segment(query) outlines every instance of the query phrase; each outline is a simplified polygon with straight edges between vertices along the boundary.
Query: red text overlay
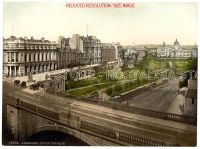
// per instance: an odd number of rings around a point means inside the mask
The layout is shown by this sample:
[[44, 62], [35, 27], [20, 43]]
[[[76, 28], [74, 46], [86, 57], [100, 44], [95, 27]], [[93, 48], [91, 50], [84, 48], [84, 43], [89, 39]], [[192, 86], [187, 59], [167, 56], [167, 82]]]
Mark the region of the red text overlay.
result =
[[66, 8], [135, 8], [135, 3], [66, 3]]

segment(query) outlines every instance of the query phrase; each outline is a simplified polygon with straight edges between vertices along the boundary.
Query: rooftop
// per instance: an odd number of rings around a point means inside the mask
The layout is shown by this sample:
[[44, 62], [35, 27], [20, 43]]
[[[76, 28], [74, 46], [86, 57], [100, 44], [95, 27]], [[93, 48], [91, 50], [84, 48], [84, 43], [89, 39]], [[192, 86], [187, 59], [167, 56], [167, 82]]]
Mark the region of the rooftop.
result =
[[185, 96], [187, 98], [193, 98], [197, 99], [197, 90], [192, 89], [188, 89]]

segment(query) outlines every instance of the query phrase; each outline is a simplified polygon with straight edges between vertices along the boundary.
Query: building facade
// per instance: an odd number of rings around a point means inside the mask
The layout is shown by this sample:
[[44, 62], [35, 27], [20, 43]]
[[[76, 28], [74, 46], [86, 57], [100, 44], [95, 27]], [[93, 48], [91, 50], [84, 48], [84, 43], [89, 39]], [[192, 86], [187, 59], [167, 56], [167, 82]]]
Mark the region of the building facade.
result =
[[104, 64], [108, 62], [115, 61], [116, 60], [115, 51], [116, 51], [114, 46], [110, 43], [102, 43], [101, 46], [101, 53], [102, 63]]
[[128, 48], [125, 53], [124, 56], [124, 66], [130, 68], [134, 67], [134, 65], [135, 65], [137, 60], [136, 57], [136, 55], [139, 53], [133, 48]]
[[69, 39], [69, 44], [71, 48], [71, 49], [76, 50], [77, 50], [83, 53], [83, 40], [81, 39], [79, 34], [74, 34], [73, 33], [72, 38]]
[[69, 68], [72, 67], [77, 66], [81, 66], [85, 64], [83, 55], [84, 57], [83, 50], [83, 43], [78, 34], [75, 34], [71, 37], [73, 38], [66, 38], [62, 36], [61, 35], [58, 39], [57, 48], [58, 46], [58, 55], [59, 69]]
[[58, 45], [57, 46], [58, 48], [67, 47], [69, 46], [69, 42], [70, 38], [66, 38], [63, 36], [59, 36], [57, 42]]
[[3, 58], [4, 58], [3, 62], [4, 76], [22, 76], [31, 74], [35, 74], [53, 70], [69, 68], [77, 66], [89, 65], [100, 64], [108, 62], [111, 62], [120, 66], [123, 64], [120, 57], [120, 51], [122, 51], [122, 46], [118, 43], [111, 43], [101, 44], [100, 40], [93, 36], [88, 36], [84, 37], [77, 34], [75, 34], [70, 38], [66, 38], [63, 36], [59, 36], [57, 42], [52, 42], [43, 38], [39, 39], [34, 39], [32, 36], [29, 40], [27, 37], [22, 38], [18, 38], [14, 36], [8, 37], [10, 38], [3, 39]]
[[59, 69], [69, 68], [77, 66], [81, 66], [85, 65], [85, 63], [83, 57], [83, 53], [80, 51], [69, 48], [71, 47], [66, 47], [64, 48], [59, 48], [58, 51], [58, 55]]
[[188, 88], [185, 94], [184, 103], [184, 114], [187, 115], [196, 116], [197, 114], [197, 80], [188, 80]]
[[163, 43], [157, 50], [157, 57], [161, 57], [176, 58], [188, 58], [197, 57], [197, 53], [196, 55], [197, 50], [196, 48], [196, 52], [194, 48], [193, 50], [191, 49], [182, 48], [180, 44], [177, 39], [176, 39], [173, 46], [167, 46], [164, 41]]
[[83, 37], [82, 35], [81, 39], [83, 40], [83, 47], [84, 59], [87, 65], [88, 64], [101, 64], [101, 43], [99, 39], [98, 39], [94, 36], [89, 36]]
[[36, 74], [34, 73], [39, 73], [58, 69], [57, 54], [57, 50], [56, 43], [48, 41], [43, 38], [37, 40], [32, 37], [29, 40], [27, 37], [21, 38], [17, 38], [14, 36], [12, 36], [8, 38], [3, 40], [3, 52], [4, 64], [3, 69], [4, 67], [4, 75], [7, 76], [20, 76], [27, 75], [31, 73]]
[[[81, 36], [78, 34], [73, 34], [71, 38], [70, 37], [68, 42], [64, 41], [67, 39], [61, 36], [58, 41], [61, 41], [57, 44], [59, 44], [63, 45], [58, 47], [64, 47], [68, 46], [76, 53], [83, 53], [83, 57], [84, 63], [85, 64], [100, 64], [101, 62], [101, 43], [99, 39], [98, 39], [94, 36]], [[69, 43], [68, 45], [65, 43]], [[82, 55], [82, 54], [78, 54], [78, 55]], [[61, 44], [64, 43], [66, 44]]]

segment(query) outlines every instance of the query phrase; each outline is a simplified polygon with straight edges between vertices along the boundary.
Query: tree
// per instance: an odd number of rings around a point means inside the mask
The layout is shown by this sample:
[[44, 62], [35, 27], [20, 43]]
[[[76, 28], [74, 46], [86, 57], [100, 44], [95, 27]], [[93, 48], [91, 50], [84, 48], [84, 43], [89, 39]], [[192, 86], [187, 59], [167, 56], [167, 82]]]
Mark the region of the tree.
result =
[[139, 52], [136, 52], [135, 55], [135, 62], [137, 65], [137, 61], [139, 56]]
[[113, 93], [113, 88], [111, 87], [109, 88], [107, 88], [106, 92], [109, 96], [110, 95]]

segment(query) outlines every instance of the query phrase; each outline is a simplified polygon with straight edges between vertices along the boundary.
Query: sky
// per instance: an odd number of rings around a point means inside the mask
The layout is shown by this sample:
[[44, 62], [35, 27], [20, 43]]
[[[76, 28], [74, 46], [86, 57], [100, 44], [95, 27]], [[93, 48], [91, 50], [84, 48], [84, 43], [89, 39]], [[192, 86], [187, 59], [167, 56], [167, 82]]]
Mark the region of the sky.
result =
[[88, 25], [88, 35], [94, 35], [103, 42], [119, 42], [123, 45], [142, 44], [160, 44], [164, 41], [168, 44], [173, 44], [176, 38], [177, 38], [181, 45], [193, 45], [197, 42], [198, 30], [198, 16], [197, 3], [146, 3], [135, 3], [135, 8], [101, 8], [97, 9], [79, 8], [65, 8], [66, 2], [54, 2], [50, 1], [42, 2], [35, 1], [31, 2], [19, 1], [20, 2], [5, 1], [3, 7], [3, 36], [6, 38], [12, 35], [16, 36], [25, 37], [23, 36], [38, 38], [44, 37], [49, 40], [53, 41], [57, 41], [58, 36], [62, 35], [66, 37], [70, 37], [74, 34], [87, 35], [87, 23]]

